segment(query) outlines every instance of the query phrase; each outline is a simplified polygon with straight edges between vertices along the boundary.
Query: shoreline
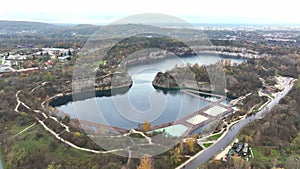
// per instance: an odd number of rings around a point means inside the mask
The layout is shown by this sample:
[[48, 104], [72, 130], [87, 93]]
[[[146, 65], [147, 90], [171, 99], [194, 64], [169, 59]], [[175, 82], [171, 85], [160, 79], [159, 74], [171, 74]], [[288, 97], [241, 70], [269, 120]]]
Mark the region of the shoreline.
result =
[[[209, 54], [218, 55], [222, 55], [221, 58], [229, 59], [231, 57], [238, 59], [241, 58], [249, 59], [250, 58], [258, 58], [256, 57], [249, 57], [249, 55], [253, 55], [253, 54], [245, 52], [247, 53], [242, 54], [242, 56], [240, 52], [228, 52], [216, 51], [208, 50], [204, 50], [202, 51], [197, 52], [202, 55]], [[153, 87], [160, 90], [164, 91], [174, 91], [185, 90], [185, 89], [198, 91], [203, 92], [210, 93], [213, 91], [184, 87], [186, 88], [174, 87], [165, 87], [157, 85], [152, 83]], [[121, 89], [128, 88], [128, 92], [131, 87], [133, 83], [133, 80], [129, 85], [125, 85], [114, 87], [109, 86], [106, 90], [105, 87], [96, 89], [93, 91], [85, 91], [88, 92], [93, 92], [97, 93], [110, 92], [113, 90], [117, 90]], [[60, 97], [64, 97], [68, 96], [73, 95], [74, 93], [70, 91], [69, 92], [63, 93], [59, 93], [51, 97], [50, 98], [49, 105], [51, 105], [51, 102], [55, 99], [59, 98]], [[152, 58], [153, 62], [156, 62], [162, 60], [167, 59], [170, 57], [166, 54], [162, 55], [158, 55], [161, 57], [159, 58]], [[235, 99], [229, 95], [231, 94], [226, 93], [226, 96], [231, 99]], [[221, 47], [223, 46], [208, 46], [211, 48], [216, 48]], [[192, 56], [194, 55], [184, 55], [180, 57], [187, 57]], [[145, 60], [141, 63], [149, 63], [149, 61]], [[129, 64], [125, 66], [132, 67], [131, 63], [126, 63]], [[80, 93], [75, 93], [75, 96], [77, 94], [81, 94], [84, 92], [78, 92]], [[84, 97], [81, 99], [85, 99]], [[193, 50], [197, 50], [197, 47], [196, 49]], [[117, 94], [119, 93], [114, 93]]]
[[[183, 54], [181, 55], [176, 55], [177, 57], [182, 58], [198, 55], [215, 55], [221, 58], [227, 59], [230, 58], [235, 59], [239, 59], [243, 58], [245, 59], [256, 58], [260, 58], [268, 56], [272, 56], [271, 55], [263, 54], [259, 54], [258, 52], [244, 48], [228, 46], [217, 46], [211, 45], [213, 46], [192, 46], [190, 47], [194, 53]], [[153, 52], [149, 54], [153, 57], [150, 58], [146, 56], [139, 58], [134, 58], [130, 60], [128, 60], [124, 66], [126, 67], [130, 67], [133, 65], [143, 63], [151, 63], [156, 62], [170, 58], [172, 58], [171, 54], [173, 53], [157, 51], [159, 52]]]
[[[66, 104], [71, 101], [73, 101], [74, 96], [75, 97], [79, 100], [82, 100], [90, 98], [92, 96], [110, 96], [118, 94], [127, 93], [131, 87], [132, 85], [132, 83], [128, 85], [124, 85], [116, 87], [111, 87], [107, 89], [97, 89], [96, 87], [94, 91], [86, 91], [75, 93], [74, 93], [71, 91], [65, 93], [61, 93], [55, 94], [56, 95], [50, 97], [49, 106], [53, 107], [60, 106]], [[56, 100], [65, 100], [66, 97], [70, 97], [64, 103], [60, 103], [56, 104]], [[112, 91], [115, 91], [113, 94]], [[44, 105], [44, 101], [42, 104]]]
[[[130, 84], [121, 85], [116, 87], [108, 86], [97, 88], [96, 86], [94, 91], [86, 91], [75, 93], [74, 94], [71, 90], [65, 93], [60, 93], [53, 95], [55, 96], [50, 97], [49, 101], [45, 102], [47, 101], [42, 102], [42, 106], [48, 111], [52, 114], [56, 116], [69, 116], [69, 113], [59, 111], [56, 107], [59, 106], [64, 105], [75, 100], [82, 100], [87, 99], [92, 97], [111, 96], [119, 94], [123, 94], [128, 92], [133, 84], [133, 81], [130, 81]], [[206, 99], [206, 97], [205, 96], [210, 97], [216, 97], [217, 94], [219, 98], [220, 97], [226, 97], [231, 99], [231, 97], [227, 95], [215, 93], [212, 91], [208, 90], [204, 90], [186, 87], [166, 87], [157, 85], [152, 83], [152, 86], [156, 89], [160, 90], [167, 93], [168, 92], [184, 90], [189, 90], [197, 92], [201, 92], [204, 96], [200, 96], [198, 96], [204, 98], [202, 99]], [[226, 54], [222, 55], [221, 57], [225, 59], [228, 58], [248, 58], [241, 56], [237, 56], [235, 52], [232, 52], [230, 55]], [[168, 59], [168, 55], [162, 55], [161, 54], [160, 59]], [[201, 53], [201, 55], [210, 54], [215, 54], [214, 51], [211, 51], [207, 53]], [[152, 61], [156, 62], [159, 60], [155, 59]], [[190, 57], [188, 56], [181, 56], [184, 57]], [[76, 118], [72, 118], [70, 119], [75, 119], [76, 121]]]
[[223, 92], [227, 95], [225, 95], [218, 93], [214, 93], [213, 91], [207, 90], [198, 89], [190, 87], [166, 87], [155, 84], [152, 83], [152, 85], [155, 89], [160, 90], [164, 92], [172, 91], [189, 90], [197, 92], [206, 93], [203, 95], [207, 95], [209, 97], [226, 97], [230, 99], [235, 99], [235, 97], [233, 97], [228, 93]]
[[[220, 60], [235, 59], [243, 59], [245, 60], [253, 58], [261, 58], [258, 56], [254, 56], [241, 53], [229, 52], [208, 51], [207, 51], [202, 51], [194, 55], [181, 55], [176, 57], [181, 58], [187, 58], [193, 56], [200, 56], [198, 57], [210, 55], [212, 56], [219, 57]], [[170, 59], [168, 58], [173, 58], [175, 57], [171, 55], [173, 54], [164, 54], [156, 57], [148, 58], [150, 57], [144, 57], [140, 59], [134, 59], [127, 61], [126, 62], [123, 66], [127, 69], [127, 68], [134, 67], [134, 65], [139, 64], [147, 64], [156, 63], [162, 61]]]

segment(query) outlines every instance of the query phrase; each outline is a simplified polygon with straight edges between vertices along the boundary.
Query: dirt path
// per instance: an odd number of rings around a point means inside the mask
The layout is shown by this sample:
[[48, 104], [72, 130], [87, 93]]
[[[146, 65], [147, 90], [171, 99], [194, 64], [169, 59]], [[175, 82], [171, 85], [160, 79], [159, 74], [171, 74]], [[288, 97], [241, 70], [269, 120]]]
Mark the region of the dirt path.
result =
[[[51, 129], [45, 124], [43, 120], [42, 120], [37, 117], [35, 117], [38, 123], [47, 131], [51, 134], [57, 139], [75, 149], [87, 152], [95, 153], [100, 154], [104, 154], [116, 152], [121, 151], [126, 151], [130, 154], [131, 154], [131, 150], [130, 149], [132, 146], [129, 146], [125, 148], [119, 149], [115, 149], [107, 151], [102, 151], [91, 149], [86, 148], [78, 146], [69, 141], [64, 139], [65, 138], [60, 137], [60, 134], [57, 133]], [[69, 126], [66, 125], [61, 122], [55, 117], [46, 115], [45, 113], [39, 110], [33, 110], [36, 113], [38, 113], [42, 114], [45, 119], [49, 119], [49, 118], [55, 121], [63, 127], [64, 127], [66, 132], [70, 132]], [[20, 89], [15, 95], [17, 101], [17, 105], [14, 110], [19, 113], [21, 113], [19, 110], [19, 106], [22, 105], [27, 109], [30, 110], [32, 110], [32, 109], [23, 102], [20, 100], [19, 95], [21, 91]], [[123, 136], [127, 136], [133, 133], [139, 134], [143, 136], [148, 142], [149, 145], [153, 145], [153, 143], [150, 137], [147, 136], [142, 132], [134, 130], [130, 130], [129, 132], [124, 134]], [[36, 125], [36, 122], [31, 125], [18, 133], [12, 137], [15, 137], [25, 132], [31, 128], [35, 125]], [[47, 83], [46, 82], [36, 87], [33, 89], [32, 89], [30, 93], [34, 92], [38, 87], [41, 87], [45, 85]], [[134, 146], [141, 145], [145, 145], [143, 144], [135, 144]]]
[[21, 131], [13, 136], [11, 137], [16, 137], [16, 136], [20, 135], [31, 128], [36, 125], [36, 122], [34, 122], [34, 123]]

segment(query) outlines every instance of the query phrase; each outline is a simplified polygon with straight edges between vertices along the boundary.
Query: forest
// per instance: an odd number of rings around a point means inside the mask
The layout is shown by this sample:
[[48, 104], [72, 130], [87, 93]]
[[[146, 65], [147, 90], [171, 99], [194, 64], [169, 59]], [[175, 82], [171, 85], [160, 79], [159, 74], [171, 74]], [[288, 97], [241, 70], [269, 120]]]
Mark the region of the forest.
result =
[[287, 56], [280, 58], [272, 58], [268, 63], [261, 63], [264, 65], [268, 64], [275, 65], [280, 62], [282, 66], [277, 70], [282, 73], [298, 79], [292, 90], [288, 94], [287, 96], [282, 99], [278, 105], [267, 114], [264, 118], [255, 121], [251, 123], [239, 132], [238, 138], [242, 141], [247, 142], [252, 146], [255, 158], [247, 162], [238, 157], [232, 157], [232, 160], [226, 161], [228, 162], [215, 161], [204, 164], [201, 168], [206, 169], [221, 169], [225, 168], [242, 169], [268, 169], [273, 168], [275, 169], [280, 168], [293, 169], [299, 167], [299, 163], [296, 159], [300, 153], [300, 115], [299, 111], [300, 107], [299, 103], [300, 93], [300, 69], [299, 65], [300, 61], [300, 57], [295, 55], [291, 56]]
[[[213, 89], [214, 90], [209, 92], [220, 92], [226, 88], [228, 92], [226, 93], [228, 97], [233, 98], [237, 98], [245, 95], [249, 93], [257, 93], [260, 88], [267, 85], [273, 85], [277, 82], [274, 80], [274, 76], [278, 75], [296, 78], [299, 76], [295, 70], [299, 70], [298, 61], [298, 55], [290, 55], [282, 57], [268, 57], [256, 59], [249, 59], [245, 62], [234, 66], [226, 64], [226, 61], [212, 65], [205, 65], [199, 66], [198, 64], [192, 65], [189, 64], [185, 67], [176, 67], [166, 72], [159, 72], [156, 76], [152, 83], [155, 87], [170, 88], [192, 88], [196, 85], [195, 89], [197, 90], [208, 91]], [[217, 81], [214, 79], [223, 79], [222, 75], [226, 76], [225, 77], [226, 85], [221, 86], [212, 86], [212, 81]], [[262, 83], [261, 79], [264, 79], [265, 84]], [[189, 82], [192, 83], [189, 86]]]
[[[61, 169], [92, 168], [96, 169], [137, 168], [141, 169], [149, 165], [155, 168], [174, 168], [187, 159], [186, 157], [194, 154], [203, 149], [196, 143], [195, 138], [186, 139], [186, 142], [181, 142], [169, 151], [160, 155], [138, 159], [130, 159], [109, 153], [105, 154], [96, 154], [77, 150], [61, 142], [48, 132], [39, 124], [37, 119], [41, 120], [54, 131], [60, 133], [63, 138], [79, 146], [101, 150], [83, 131], [80, 127], [71, 124], [70, 117], [58, 118], [59, 122], [27, 109], [23, 104], [19, 105], [18, 111], [14, 111], [18, 105], [17, 94], [20, 100], [35, 110], [39, 109], [48, 115], [48, 110], [41, 109], [41, 103], [48, 100], [52, 96], [58, 93], [66, 94], [71, 92], [74, 66], [79, 55], [75, 55], [70, 61], [64, 63], [55, 62], [51, 68], [33, 72], [4, 74], [0, 80], [0, 135], [1, 149], [0, 157], [5, 160], [5, 168], [21, 169], [34, 168]], [[278, 75], [299, 78], [300, 64], [299, 49], [294, 47], [272, 46], [265, 42], [260, 42], [256, 44], [216, 40], [212, 40], [212, 44], [239, 46], [257, 50], [261, 53], [267, 53], [286, 56], [267, 57], [259, 59], [250, 59], [246, 62], [235, 66], [230, 66], [221, 64], [205, 66], [189, 65], [184, 68], [177, 67], [167, 72], [160, 72], [155, 79], [156, 84], [179, 88], [181, 84], [176, 81], [177, 77], [183, 77], [187, 80], [196, 79], [198, 85], [204, 90], [211, 90], [210, 86], [211, 80], [207, 73], [207, 69], [223, 70], [225, 74], [226, 86], [219, 86], [218, 90], [227, 89], [229, 97], [236, 98], [249, 93], [254, 93], [239, 106], [240, 110], [236, 116], [246, 114], [255, 104], [266, 102], [266, 98], [260, 97], [255, 93], [264, 85], [260, 79], [264, 79], [267, 84], [273, 85], [275, 80], [271, 77]], [[297, 164], [295, 160], [296, 155], [300, 153], [300, 127], [299, 104], [300, 84], [299, 80], [287, 97], [282, 100], [279, 105], [264, 118], [251, 124], [240, 132], [239, 138], [252, 144], [257, 157], [248, 163], [237, 158], [225, 163], [214, 160], [200, 167], [207, 169], [222, 169], [227, 167], [240, 169], [247, 168], [270, 168], [274, 167], [296, 168]], [[82, 48], [88, 38], [101, 27], [93, 25], [81, 25], [66, 27], [59, 27], [51, 25], [40, 25], [36, 31], [32, 31], [36, 26], [24, 30], [25, 32], [16, 34], [19, 30], [8, 31], [14, 28], [14, 24], [3, 23], [10, 26], [0, 30], [9, 32], [5, 34], [0, 34], [0, 44], [1, 52], [6, 52], [20, 45], [24, 47], [43, 47]], [[146, 47], [163, 48], [176, 53], [176, 48], [169, 48], [172, 44], [180, 48], [184, 45], [177, 40], [166, 38], [157, 38], [149, 39], [144, 36], [123, 40], [108, 52], [108, 58], [95, 62], [99, 69], [96, 73], [100, 84], [104, 84], [95, 87], [104, 87], [111, 84], [109, 80], [100, 77], [113, 73], [113, 69], [128, 55]], [[66, 125], [70, 125], [70, 132], [64, 133], [65, 129], [61, 126], [60, 122]], [[185, 76], [183, 69], [193, 72], [192, 76]], [[210, 38], [214, 38], [215, 31], [207, 32]], [[18, 134], [29, 126], [33, 126], [22, 134]], [[142, 40], [143, 43], [130, 44]], [[194, 34], [193, 30], [187, 33]], [[186, 52], [191, 55], [191, 50]], [[24, 27], [29, 27], [25, 23]], [[107, 81], [105, 85], [102, 81]]]

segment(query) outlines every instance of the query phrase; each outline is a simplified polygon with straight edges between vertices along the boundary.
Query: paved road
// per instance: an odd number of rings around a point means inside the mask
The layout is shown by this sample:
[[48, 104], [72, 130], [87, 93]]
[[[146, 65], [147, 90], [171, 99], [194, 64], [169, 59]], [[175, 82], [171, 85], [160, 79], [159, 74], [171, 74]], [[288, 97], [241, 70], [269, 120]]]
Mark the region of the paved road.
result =
[[[183, 167], [181, 168], [191, 169], [195, 169], [210, 159], [214, 156], [222, 151], [222, 149], [229, 145], [233, 139], [237, 136], [238, 132], [246, 125], [250, 123], [250, 122], [261, 118], [279, 102], [281, 98], [282, 98], [290, 91], [293, 86], [293, 84], [289, 85], [287, 85], [284, 91], [283, 91], [265, 107], [260, 111], [254, 115], [248, 117], [244, 119], [232, 126], [232, 127], [222, 139], [214, 144], [196, 157], [188, 163]], [[286, 85], [288, 80], [287, 78], [286, 83]]]
[[[292, 87], [292, 85], [288, 85], [283, 92], [282, 92], [273, 100], [265, 107], [260, 111], [254, 115], [250, 116], [239, 122], [234, 125], [221, 140], [214, 144], [196, 157], [182, 168], [191, 169], [195, 169], [202, 164], [217, 154], [222, 151], [222, 148], [225, 148], [236, 136], [242, 127], [243, 127], [252, 121], [260, 118], [277, 104], [280, 100], [282, 98], [289, 92]], [[0, 169], [3, 169], [2, 163], [0, 159]]]

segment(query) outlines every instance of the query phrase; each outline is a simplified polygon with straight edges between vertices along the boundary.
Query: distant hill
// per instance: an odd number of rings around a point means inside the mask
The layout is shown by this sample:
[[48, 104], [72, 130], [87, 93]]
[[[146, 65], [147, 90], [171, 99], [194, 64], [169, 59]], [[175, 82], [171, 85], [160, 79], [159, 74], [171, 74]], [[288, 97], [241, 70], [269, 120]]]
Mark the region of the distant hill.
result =
[[[52, 24], [39, 22], [21, 21], [16, 21], [0, 20], [0, 31], [10, 32], [31, 31], [40, 31], [44, 32], [46, 30], [51, 32], [55, 32], [59, 31], [62, 32], [75, 32], [81, 34], [92, 33], [104, 26], [88, 24], [67, 25], [65, 24]], [[163, 28], [155, 26], [146, 25], [138, 24], [124, 24], [126, 25], [120, 24], [122, 25], [109, 25], [105, 26], [105, 28], [101, 30], [105, 34], [109, 35], [124, 34], [124, 33], [131, 34], [133, 30], [136, 32], [154, 32], [160, 34], [160, 33], [165, 34], [176, 35], [180, 34], [180, 36], [189, 36], [197, 34], [198, 36], [199, 32], [198, 30], [185, 29], [183, 32], [182, 29], [171, 28]]]
[[[29, 43], [31, 47], [32, 46], [46, 46], [63, 47], [67, 48], [70, 47], [79, 48], [83, 46], [88, 39], [98, 32], [98, 38], [111, 39], [121, 39], [137, 34], [146, 34], [148, 38], [158, 35], [163, 35], [181, 39], [189, 40], [196, 40], [200, 42], [203, 39], [198, 37], [202, 37], [206, 38], [201, 31], [193, 29], [184, 29], [184, 31], [179, 28], [165, 28], [154, 26], [138, 24], [107, 25], [105, 26], [86, 24], [71, 25], [65, 24], [53, 24], [37, 22], [21, 21], [14, 21], [0, 20], [0, 35], [7, 35], [5, 36], [1, 36], [0, 50], [2, 48], [9, 48], [13, 47], [17, 45], [24, 46], [28, 46]], [[194, 41], [193, 44], [194, 46], [196, 42]]]
[[12, 21], [0, 20], [0, 30], [13, 31], [26, 31], [35, 30], [46, 29], [60, 27], [57, 25], [55, 25], [47, 23], [36, 22], [20, 21]]
[[50, 34], [53, 35], [53, 34], [67, 36], [73, 33], [75, 33], [83, 35], [88, 35], [92, 34], [97, 31], [100, 27], [101, 26], [86, 24], [75, 25], [65, 24], [54, 24], [38, 22], [22, 21], [14, 21], [0, 20], [0, 32], [10, 34], [14, 34], [17, 32], [22, 32], [24, 31], [28, 33], [34, 33], [37, 37], [36, 33], [46, 36]]

